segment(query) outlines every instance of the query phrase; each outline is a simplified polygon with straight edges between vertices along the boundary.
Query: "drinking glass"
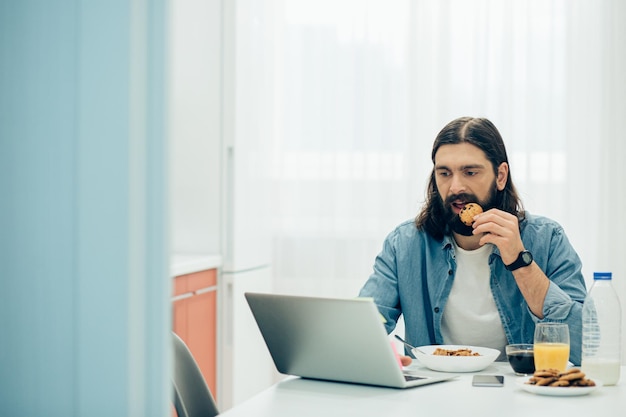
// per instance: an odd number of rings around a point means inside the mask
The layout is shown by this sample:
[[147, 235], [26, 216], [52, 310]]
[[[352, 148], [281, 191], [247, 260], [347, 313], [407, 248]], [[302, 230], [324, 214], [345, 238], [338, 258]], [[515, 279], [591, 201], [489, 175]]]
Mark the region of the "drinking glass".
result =
[[535, 372], [534, 349], [533, 344], [510, 344], [505, 347], [506, 354], [509, 362], [516, 375], [522, 376], [525, 375], [531, 375]]
[[537, 370], [548, 369], [556, 369], [562, 372], [566, 370], [569, 357], [570, 345], [569, 330], [568, 325], [564, 323], [545, 322], [536, 324], [534, 335], [534, 353], [535, 367]]

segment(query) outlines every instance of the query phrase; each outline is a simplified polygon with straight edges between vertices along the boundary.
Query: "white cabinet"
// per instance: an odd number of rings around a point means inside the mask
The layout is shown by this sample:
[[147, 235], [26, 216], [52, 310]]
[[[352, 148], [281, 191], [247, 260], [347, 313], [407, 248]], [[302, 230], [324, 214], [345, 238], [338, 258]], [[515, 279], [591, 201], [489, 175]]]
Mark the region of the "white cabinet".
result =
[[270, 292], [270, 268], [263, 268], [234, 274], [224, 273], [220, 289], [222, 296], [220, 308], [221, 315], [220, 322], [222, 331], [221, 358], [218, 370], [222, 383], [220, 387], [218, 402], [227, 409], [242, 402], [276, 382], [280, 377], [276, 371], [266, 346], [244, 296], [244, 292]]
[[221, 131], [221, 106], [222, 94], [220, 57], [221, 53], [221, 1], [176, 0], [170, 3], [170, 37], [169, 50], [170, 56], [168, 101], [170, 150], [170, 186], [171, 236], [172, 252], [177, 253], [204, 254], [220, 254], [221, 250], [222, 166]]

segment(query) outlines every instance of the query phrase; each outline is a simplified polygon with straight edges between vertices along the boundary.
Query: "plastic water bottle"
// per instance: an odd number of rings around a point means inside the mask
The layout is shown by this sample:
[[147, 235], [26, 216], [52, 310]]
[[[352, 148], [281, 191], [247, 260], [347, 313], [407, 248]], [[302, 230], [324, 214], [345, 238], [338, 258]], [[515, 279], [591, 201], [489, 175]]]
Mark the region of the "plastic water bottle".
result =
[[583, 306], [582, 317], [583, 326], [582, 335], [582, 360], [581, 369], [590, 379], [602, 381], [605, 385], [615, 385], [620, 377], [621, 353], [621, 309], [619, 299], [612, 285], [612, 272], [594, 272], [594, 281], [588, 293]]

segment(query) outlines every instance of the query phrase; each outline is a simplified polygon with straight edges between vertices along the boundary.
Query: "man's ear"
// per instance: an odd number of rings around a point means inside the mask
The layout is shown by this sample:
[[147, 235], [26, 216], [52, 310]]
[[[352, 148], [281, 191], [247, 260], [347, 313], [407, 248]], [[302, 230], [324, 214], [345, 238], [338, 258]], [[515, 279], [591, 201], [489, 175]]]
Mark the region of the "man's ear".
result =
[[509, 167], [507, 162], [502, 162], [499, 166], [497, 172], [496, 185], [498, 190], [501, 191], [505, 188], [507, 182], [509, 170]]

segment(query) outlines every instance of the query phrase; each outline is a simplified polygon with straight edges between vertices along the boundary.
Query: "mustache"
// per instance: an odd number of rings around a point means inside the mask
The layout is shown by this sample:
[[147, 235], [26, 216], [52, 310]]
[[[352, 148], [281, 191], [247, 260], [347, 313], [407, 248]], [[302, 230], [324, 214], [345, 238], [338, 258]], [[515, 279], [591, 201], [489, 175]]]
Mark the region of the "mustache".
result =
[[459, 200], [467, 202], [474, 202], [478, 203], [479, 199], [475, 195], [466, 193], [461, 193], [459, 194], [451, 195], [446, 198], [445, 200], [445, 204], [448, 205], [452, 204], [454, 201]]

